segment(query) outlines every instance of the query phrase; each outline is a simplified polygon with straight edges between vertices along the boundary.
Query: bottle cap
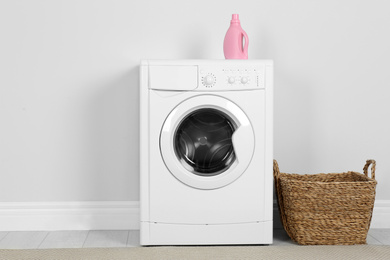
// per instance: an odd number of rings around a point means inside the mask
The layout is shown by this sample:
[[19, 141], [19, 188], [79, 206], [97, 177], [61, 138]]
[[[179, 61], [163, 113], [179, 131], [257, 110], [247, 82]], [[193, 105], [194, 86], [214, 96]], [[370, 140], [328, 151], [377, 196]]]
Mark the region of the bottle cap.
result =
[[231, 23], [240, 23], [239, 16], [238, 14], [232, 14], [232, 18]]

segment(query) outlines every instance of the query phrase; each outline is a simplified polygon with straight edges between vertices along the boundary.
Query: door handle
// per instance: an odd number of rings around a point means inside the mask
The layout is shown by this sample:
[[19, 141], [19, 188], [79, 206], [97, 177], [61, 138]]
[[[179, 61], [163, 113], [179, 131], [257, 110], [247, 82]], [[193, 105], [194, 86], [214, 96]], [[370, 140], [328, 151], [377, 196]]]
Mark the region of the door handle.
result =
[[252, 158], [254, 150], [254, 142], [255, 142], [253, 130], [250, 124], [246, 124], [248, 125], [243, 125], [236, 129], [234, 133], [233, 132], [232, 140], [233, 146], [238, 163], [245, 163], [245, 164], [250, 162]]

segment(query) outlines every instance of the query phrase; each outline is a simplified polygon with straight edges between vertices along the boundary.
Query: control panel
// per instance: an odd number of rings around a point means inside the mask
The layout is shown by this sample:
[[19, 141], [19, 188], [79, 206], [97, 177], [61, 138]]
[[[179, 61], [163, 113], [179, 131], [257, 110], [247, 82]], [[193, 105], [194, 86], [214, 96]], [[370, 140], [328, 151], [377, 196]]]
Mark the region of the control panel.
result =
[[194, 91], [218, 91], [241, 90], [262, 89], [265, 85], [265, 65], [258, 65], [256, 66], [215, 66], [211, 67], [201, 66], [198, 67], [198, 88]]

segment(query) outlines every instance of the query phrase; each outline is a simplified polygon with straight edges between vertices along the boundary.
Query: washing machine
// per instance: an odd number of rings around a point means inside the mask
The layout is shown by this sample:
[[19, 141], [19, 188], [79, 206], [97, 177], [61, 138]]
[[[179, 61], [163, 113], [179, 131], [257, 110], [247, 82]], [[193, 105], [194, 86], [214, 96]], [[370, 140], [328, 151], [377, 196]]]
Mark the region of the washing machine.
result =
[[272, 243], [273, 211], [273, 62], [268, 60], [142, 60], [140, 69], [140, 245], [173, 245], [268, 244]]

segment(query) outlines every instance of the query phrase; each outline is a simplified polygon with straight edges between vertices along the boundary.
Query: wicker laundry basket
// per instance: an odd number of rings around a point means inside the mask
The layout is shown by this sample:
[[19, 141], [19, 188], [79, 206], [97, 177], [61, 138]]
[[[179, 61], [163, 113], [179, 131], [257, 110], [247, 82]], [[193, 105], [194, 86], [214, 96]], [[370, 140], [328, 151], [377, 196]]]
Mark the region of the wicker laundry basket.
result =
[[[293, 241], [303, 245], [342, 245], [365, 244], [368, 230], [370, 225], [375, 198], [375, 189], [377, 183], [375, 179], [375, 168], [376, 164], [375, 160], [367, 160], [363, 170], [364, 174], [351, 171], [343, 173], [315, 174], [293, 174], [281, 173], [276, 160], [274, 160], [274, 175], [279, 209], [282, 223], [287, 233]], [[368, 177], [367, 170], [371, 164], [371, 178]]]

